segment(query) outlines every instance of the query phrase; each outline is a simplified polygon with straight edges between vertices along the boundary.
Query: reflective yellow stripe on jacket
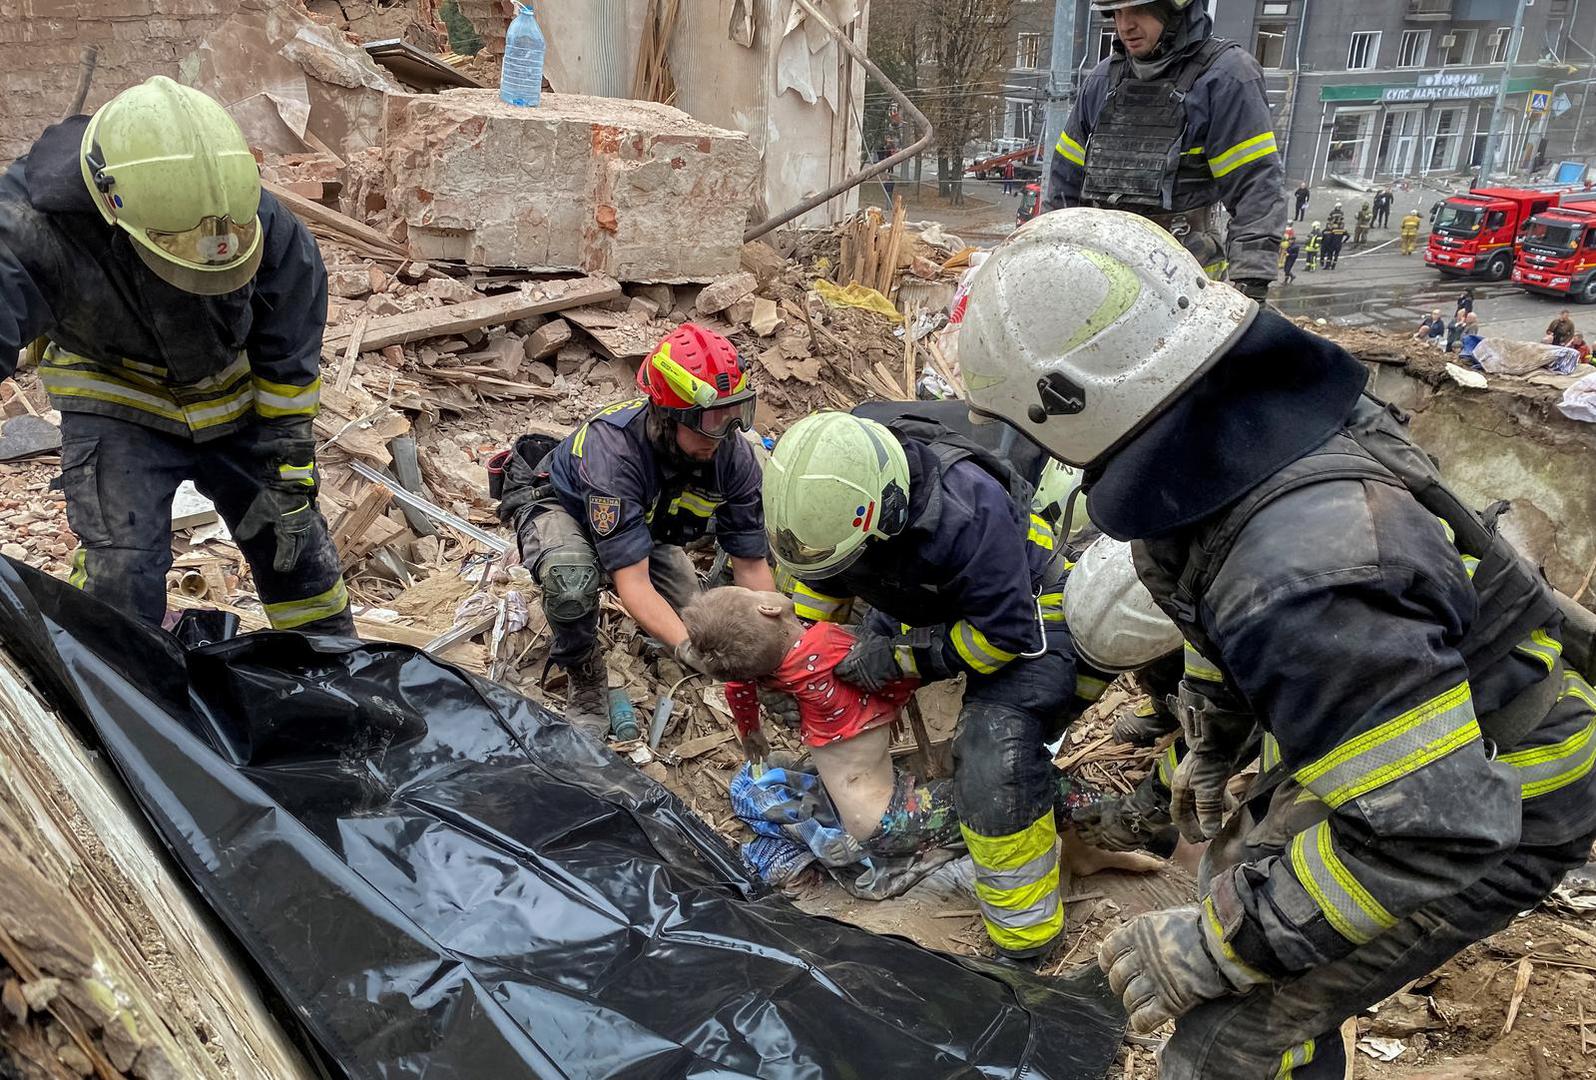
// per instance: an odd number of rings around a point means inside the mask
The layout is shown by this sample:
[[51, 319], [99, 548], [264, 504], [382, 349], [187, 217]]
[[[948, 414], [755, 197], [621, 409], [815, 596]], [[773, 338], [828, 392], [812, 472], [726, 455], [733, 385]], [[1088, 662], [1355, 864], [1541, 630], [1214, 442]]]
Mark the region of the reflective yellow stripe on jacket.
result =
[[[1520, 779], [1522, 799], [1531, 799], [1563, 788], [1585, 777], [1596, 763], [1596, 715], [1584, 727], [1557, 743], [1524, 749], [1501, 755], [1499, 761], [1514, 767]], [[1574, 697], [1596, 711], [1596, 691], [1577, 673], [1567, 672], [1564, 679], [1564, 689], [1558, 698], [1560, 702]]]
[[1297, 879], [1338, 934], [1356, 944], [1364, 944], [1395, 925], [1396, 920], [1352, 875], [1335, 851], [1328, 822], [1321, 822], [1293, 838], [1290, 850], [1291, 867]]
[[1000, 837], [984, 837], [961, 823], [961, 830], [974, 863], [976, 895], [989, 936], [998, 947], [1019, 953], [1044, 947], [1063, 931], [1064, 913], [1059, 888], [1059, 867], [1056, 847], [1057, 831], [1051, 811], [1020, 832]]
[[1056, 151], [1068, 161], [1076, 165], [1085, 168], [1085, 149], [1066, 132], [1062, 132], [1055, 147]]
[[1220, 683], [1224, 681], [1222, 673], [1195, 648], [1189, 643], [1185, 643], [1183, 651], [1185, 676], [1209, 682]]
[[982, 674], [992, 674], [1016, 658], [1017, 654], [1003, 649], [991, 643], [984, 633], [965, 620], [960, 620], [950, 628], [949, 636], [959, 657], [973, 670]]
[[253, 377], [247, 357], [241, 354], [219, 373], [190, 383], [172, 383], [167, 369], [127, 359], [99, 362], [51, 345], [47, 349], [38, 371], [54, 406], [61, 411], [87, 412], [118, 417], [196, 441], [216, 438], [235, 430], [252, 414], [268, 417], [315, 416], [319, 406], [320, 378], [301, 388]]
[[1221, 178], [1243, 166], [1278, 152], [1278, 148], [1274, 131], [1269, 131], [1243, 141], [1214, 157], [1209, 158], [1210, 171], [1215, 179]]
[[1466, 681], [1340, 745], [1326, 755], [1293, 773], [1296, 780], [1333, 809], [1356, 797], [1398, 779], [1480, 738], [1469, 685]]
[[795, 581], [791, 591], [796, 613], [800, 618], [817, 622], [842, 622], [846, 616], [848, 604], [846, 599], [828, 596], [800, 582]]

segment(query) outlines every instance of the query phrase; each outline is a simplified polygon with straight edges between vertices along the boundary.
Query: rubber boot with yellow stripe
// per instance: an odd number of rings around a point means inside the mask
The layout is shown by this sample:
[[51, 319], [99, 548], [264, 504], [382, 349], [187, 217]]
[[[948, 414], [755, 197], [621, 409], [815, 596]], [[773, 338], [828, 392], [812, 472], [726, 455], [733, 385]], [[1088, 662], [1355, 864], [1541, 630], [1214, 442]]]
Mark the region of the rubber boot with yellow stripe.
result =
[[1051, 809], [1026, 828], [1005, 836], [984, 836], [962, 822], [960, 828], [975, 865], [975, 891], [987, 933], [1002, 956], [1020, 960], [1036, 958], [1048, 952], [1063, 932], [1064, 914], [1060, 892], [1056, 825]]

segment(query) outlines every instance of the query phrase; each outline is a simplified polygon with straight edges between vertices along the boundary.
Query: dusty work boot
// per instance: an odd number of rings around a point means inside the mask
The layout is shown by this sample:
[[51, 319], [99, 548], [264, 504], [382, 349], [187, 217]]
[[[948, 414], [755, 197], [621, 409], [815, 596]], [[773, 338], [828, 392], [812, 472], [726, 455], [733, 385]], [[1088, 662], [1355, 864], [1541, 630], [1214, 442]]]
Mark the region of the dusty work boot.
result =
[[1179, 720], [1171, 711], [1157, 703], [1153, 697], [1139, 703], [1132, 712], [1118, 716], [1112, 727], [1112, 735], [1116, 741], [1138, 746], [1149, 746], [1179, 728]]
[[581, 659], [567, 666], [567, 718], [570, 723], [591, 735], [602, 743], [610, 728], [608, 702], [607, 669], [603, 652], [595, 647]]

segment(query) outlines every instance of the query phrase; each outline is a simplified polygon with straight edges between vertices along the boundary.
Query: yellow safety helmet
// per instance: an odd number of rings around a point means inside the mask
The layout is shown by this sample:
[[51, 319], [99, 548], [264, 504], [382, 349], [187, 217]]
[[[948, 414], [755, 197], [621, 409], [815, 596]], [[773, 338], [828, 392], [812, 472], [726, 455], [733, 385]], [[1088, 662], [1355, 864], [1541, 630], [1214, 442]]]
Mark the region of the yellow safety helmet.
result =
[[258, 214], [261, 189], [258, 167], [241, 131], [223, 108], [205, 94], [158, 75], [115, 96], [94, 114], [84, 132], [80, 155], [81, 173], [104, 219], [129, 234], [141, 259], [159, 278], [184, 291], [202, 295], [219, 295], [238, 290], [252, 279], [262, 259], [262, 229]]

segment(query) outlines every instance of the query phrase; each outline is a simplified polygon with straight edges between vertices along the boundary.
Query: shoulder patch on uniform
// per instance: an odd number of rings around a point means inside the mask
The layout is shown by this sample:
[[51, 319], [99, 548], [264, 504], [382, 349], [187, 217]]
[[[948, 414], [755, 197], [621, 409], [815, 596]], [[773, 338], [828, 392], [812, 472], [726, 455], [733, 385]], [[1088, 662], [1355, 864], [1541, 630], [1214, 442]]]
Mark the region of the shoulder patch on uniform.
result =
[[588, 499], [588, 514], [590, 523], [595, 532], [602, 537], [610, 535], [618, 525], [620, 516], [620, 499], [608, 496], [590, 495]]

